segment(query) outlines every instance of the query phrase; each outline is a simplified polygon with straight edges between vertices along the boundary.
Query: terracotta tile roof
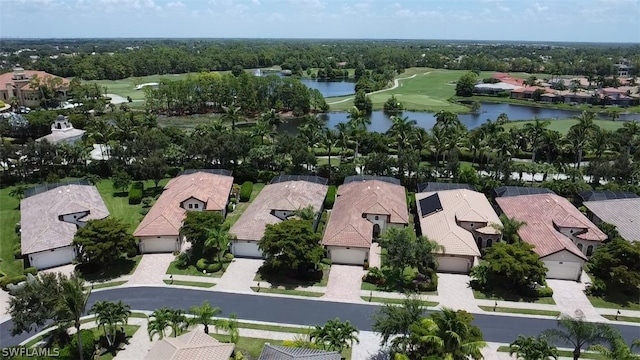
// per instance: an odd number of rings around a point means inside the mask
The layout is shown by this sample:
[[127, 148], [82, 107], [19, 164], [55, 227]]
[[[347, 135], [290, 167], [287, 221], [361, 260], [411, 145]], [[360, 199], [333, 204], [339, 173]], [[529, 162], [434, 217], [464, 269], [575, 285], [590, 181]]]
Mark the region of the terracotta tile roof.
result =
[[93, 219], [102, 219], [107, 217], [109, 213], [96, 187], [88, 185], [64, 185], [23, 199], [20, 206], [21, 214], [21, 244], [22, 254], [27, 254], [49, 250], [70, 245], [77, 230], [77, 225], [59, 220], [59, 216], [70, 214], [81, 213], [78, 218], [84, 222]]
[[274, 184], [266, 185], [237, 221], [230, 229], [230, 233], [236, 235], [238, 239], [259, 241], [263, 236], [267, 224], [272, 224], [281, 223], [281, 219], [272, 214], [272, 210], [294, 211], [311, 205], [316, 211], [320, 211], [328, 189], [327, 185], [319, 184], [306, 181], [287, 181]]
[[222, 343], [200, 330], [194, 330], [177, 337], [165, 337], [154, 344], [145, 357], [146, 360], [189, 360], [196, 359], [219, 360], [228, 360], [231, 356], [235, 348], [234, 343]]
[[[49, 77], [61, 78], [65, 86], [69, 84], [69, 80], [57, 76], [43, 71], [29, 70], [24, 70], [24, 73], [29, 79], [26, 84], [20, 87], [23, 90], [33, 90], [29, 84], [31, 78], [35, 75], [42, 79]], [[9, 73], [0, 74], [0, 88], [5, 89], [7, 83], [9, 83], [13, 86], [16, 86], [16, 82], [17, 81], [13, 80], [14, 74], [13, 72], [7, 72]]]
[[233, 182], [233, 177], [203, 172], [193, 172], [195, 173], [181, 175], [168, 182], [159, 198], [134, 232], [134, 236], [138, 237], [161, 236], [177, 236], [187, 211], [181, 207], [181, 203], [193, 197], [207, 204], [205, 210], [214, 211], [223, 211], [226, 207]]
[[403, 224], [408, 224], [409, 217], [407, 207], [405, 190], [403, 186], [397, 185], [382, 181], [374, 180], [355, 181], [339, 187], [336, 200], [324, 233], [323, 245], [369, 248], [372, 242], [373, 234], [373, 224], [361, 216], [364, 214], [370, 214], [389, 215], [390, 223]]
[[598, 201], [587, 201], [582, 204], [600, 219], [605, 222], [615, 225], [617, 230], [623, 238], [629, 241], [640, 241], [640, 198], [632, 198], [628, 199], [617, 199]]
[[576, 237], [592, 241], [604, 241], [607, 236], [592, 223], [576, 208], [566, 199], [555, 194], [538, 194], [496, 198], [496, 201], [506, 216], [528, 223], [520, 229], [519, 234], [522, 240], [535, 246], [534, 250], [541, 258], [561, 251], [566, 250], [586, 260], [585, 256], [570, 239], [559, 231], [556, 227], [563, 227], [577, 229], [582, 232]]
[[266, 343], [258, 360], [333, 360], [341, 360], [341, 354], [335, 351], [328, 351], [313, 349], [299, 348], [280, 346], [276, 346]]
[[[458, 221], [473, 222], [478, 224], [485, 233], [495, 234], [499, 232], [490, 225], [501, 225], [501, 221], [484, 194], [466, 189], [456, 189], [434, 192], [416, 193], [416, 199], [417, 211], [420, 218], [420, 224], [423, 235], [445, 247], [444, 254], [475, 256], [480, 256], [480, 252], [472, 233], [458, 225]], [[443, 211], [434, 212], [422, 217], [423, 212], [421, 200], [437, 193]]]

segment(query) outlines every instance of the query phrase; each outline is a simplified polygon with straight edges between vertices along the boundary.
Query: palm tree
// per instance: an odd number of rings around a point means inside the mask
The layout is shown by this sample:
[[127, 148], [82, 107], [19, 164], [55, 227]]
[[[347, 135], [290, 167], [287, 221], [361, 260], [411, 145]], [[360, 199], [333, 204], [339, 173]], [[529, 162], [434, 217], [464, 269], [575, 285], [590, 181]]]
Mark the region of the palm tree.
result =
[[572, 126], [567, 134], [566, 143], [571, 150], [576, 154], [576, 164], [575, 168], [579, 170], [582, 160], [583, 156], [583, 152], [589, 144], [590, 140], [590, 132], [586, 128], [573, 126]]
[[338, 143], [338, 135], [336, 131], [324, 127], [320, 139], [320, 143], [323, 147], [327, 149], [328, 158], [329, 178], [331, 178], [331, 171], [332, 167], [331, 160], [331, 154], [333, 149]]
[[19, 185], [14, 186], [9, 193], [10, 196], [15, 197], [19, 201], [23, 199], [25, 195], [26, 191], [29, 187], [28, 186], [23, 184], [19, 184]]
[[264, 145], [264, 140], [265, 136], [272, 134], [273, 130], [273, 126], [265, 120], [261, 119], [259, 119], [252, 128], [251, 131], [252, 135], [256, 137], [259, 137], [261, 141], [261, 145]]
[[394, 138], [397, 146], [398, 153], [400, 153], [401, 149], [408, 147], [411, 147], [414, 133], [415, 133], [415, 128], [417, 124], [416, 120], [411, 120], [407, 117], [391, 116], [391, 119], [393, 123], [386, 134]]
[[416, 238], [416, 242], [413, 250], [417, 261], [417, 269], [420, 274], [427, 275], [430, 269], [434, 270], [438, 268], [437, 254], [445, 252], [445, 247], [436, 242], [431, 240], [424, 236], [420, 236]]
[[168, 316], [168, 320], [170, 328], [172, 329], [172, 333], [173, 337], [177, 337], [179, 335], [185, 330], [187, 329], [189, 323], [182, 309], [170, 309]]
[[313, 221], [317, 216], [318, 213], [311, 204], [309, 206], [295, 210], [293, 213], [293, 215], [298, 217], [303, 220]]
[[171, 327], [171, 315], [172, 309], [165, 307], [154, 310], [148, 321], [147, 329], [150, 337], [150, 340], [153, 341], [153, 336], [157, 334], [161, 340], [166, 334], [166, 328]]
[[544, 337], [526, 337], [519, 335], [517, 339], [512, 342], [509, 347], [509, 354], [511, 355], [516, 354], [518, 359], [527, 360], [547, 360], [550, 358], [557, 359], [559, 355], [557, 348], [548, 344], [548, 343]]
[[129, 317], [131, 313], [129, 304], [124, 304], [121, 300], [117, 303], [108, 301], [98, 301], [91, 307], [90, 312], [96, 315], [96, 324], [102, 327], [109, 346], [113, 346], [117, 332], [117, 326], [121, 325], [123, 326], [127, 324]]
[[433, 359], [436, 357], [455, 360], [465, 360], [470, 358], [476, 360], [483, 359], [481, 349], [487, 346], [485, 342], [481, 340], [481, 334], [478, 328], [471, 324], [472, 316], [465, 311], [461, 310], [457, 311], [447, 308], [443, 308], [441, 313], [434, 313], [428, 318], [424, 318], [415, 323], [411, 327], [412, 334], [409, 342], [413, 345], [419, 359], [431, 355]]
[[229, 247], [231, 240], [233, 240], [233, 236], [229, 233], [227, 229], [221, 226], [218, 226], [207, 230], [208, 236], [204, 244], [206, 248], [214, 248], [218, 251], [216, 255], [219, 263], [222, 263], [222, 257]]
[[64, 279], [61, 283], [62, 290], [61, 295], [60, 302], [57, 310], [59, 319], [63, 319], [72, 322], [76, 330], [77, 342], [80, 360], [83, 360], [82, 344], [81, 331], [80, 332], [81, 323], [80, 318], [85, 314], [87, 302], [91, 291], [84, 292], [84, 281], [76, 275], [72, 275], [71, 277]]
[[218, 329], [228, 332], [230, 336], [230, 341], [235, 344], [237, 344], [239, 337], [239, 325], [237, 319], [237, 314], [231, 313], [228, 319], [223, 319], [218, 321], [216, 325], [216, 329], [220, 328]]
[[223, 122], [224, 121], [227, 122], [231, 122], [232, 126], [232, 131], [235, 131], [236, 127], [236, 123], [240, 118], [241, 113], [240, 112], [241, 108], [242, 107], [233, 105], [231, 106], [222, 106], [224, 113], [221, 118]]
[[209, 334], [209, 325], [215, 325], [216, 323], [213, 318], [223, 311], [218, 307], [212, 307], [209, 302], [205, 300], [201, 306], [197, 306], [191, 307], [190, 312], [191, 314], [196, 315], [188, 320], [192, 324], [201, 324], [204, 326], [204, 330], [205, 334]]
[[360, 331], [356, 328], [348, 321], [343, 322], [338, 318], [327, 321], [324, 326], [316, 325], [309, 335], [311, 341], [320, 346], [325, 350], [332, 351], [336, 351], [340, 353], [346, 348], [353, 346], [354, 343], [359, 343], [359, 339], [357, 335]]
[[348, 147], [351, 136], [349, 127], [348, 123], [339, 123], [335, 126], [338, 133], [338, 144], [342, 147], [342, 151], [341, 152], [342, 156], [345, 156], [346, 150]]
[[530, 144], [532, 149], [532, 162], [535, 163], [536, 155], [538, 150], [540, 146], [539, 144], [543, 142], [544, 137], [546, 133], [546, 128], [550, 125], [550, 121], [541, 121], [536, 117], [534, 117], [534, 121], [530, 123], [526, 123], [523, 129]]
[[589, 350], [597, 352], [601, 354], [608, 359], [615, 360], [640, 360], [640, 355], [633, 351], [637, 348], [640, 348], [640, 338], [633, 341], [630, 347], [626, 344], [624, 340], [620, 338], [617, 338], [610, 341], [609, 348], [601, 345], [593, 345], [589, 347]]
[[519, 236], [518, 232], [521, 228], [527, 224], [527, 223], [523, 221], [519, 221], [513, 218], [510, 218], [505, 215], [501, 215], [500, 218], [502, 225], [496, 224], [492, 224], [491, 226], [500, 231], [502, 235], [502, 239], [511, 244], [521, 241]]
[[596, 128], [598, 129], [594, 131], [591, 144], [597, 160], [601, 159], [605, 151], [606, 151], [610, 148], [611, 144], [612, 133], [606, 130], [600, 128]]
[[366, 131], [367, 126], [371, 124], [371, 120], [364, 111], [360, 111], [357, 107], [353, 106], [349, 112], [348, 119], [349, 119], [348, 124], [352, 134], [352, 138], [354, 139], [355, 143], [355, 149], [354, 158], [358, 157], [359, 144], [359, 140], [362, 132]]
[[613, 338], [613, 332], [611, 327], [605, 324], [587, 322], [582, 316], [573, 317], [566, 315], [561, 315], [558, 319], [558, 328], [550, 329], [545, 330], [542, 335], [551, 340], [557, 340], [566, 345], [573, 346], [573, 359], [576, 360], [580, 358], [582, 348], [588, 344], [597, 345], [609, 340]]

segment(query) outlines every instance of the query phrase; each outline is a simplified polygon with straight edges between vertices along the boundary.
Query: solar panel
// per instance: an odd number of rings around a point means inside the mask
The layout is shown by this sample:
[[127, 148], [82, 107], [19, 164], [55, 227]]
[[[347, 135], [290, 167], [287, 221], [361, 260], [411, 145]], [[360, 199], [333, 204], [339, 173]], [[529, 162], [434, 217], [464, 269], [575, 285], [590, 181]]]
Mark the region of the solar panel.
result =
[[602, 190], [604, 191], [594, 191], [592, 190], [590, 191], [579, 192], [578, 195], [583, 201], [599, 201], [619, 199], [625, 199], [638, 198], [639, 196], [632, 192]]
[[203, 172], [213, 174], [227, 176], [232, 176], [232, 172], [231, 170], [223, 169], [186, 169], [177, 174], [179, 175], [177, 176], [191, 174], [199, 172]]
[[476, 190], [473, 186], [463, 183], [457, 183], [435, 182], [427, 182], [425, 183], [418, 184], [417, 188], [418, 192], [425, 192], [438, 191], [459, 189], [463, 189]]
[[421, 212], [421, 216], [424, 217], [436, 212], [442, 211], [443, 209], [442, 205], [439, 198], [438, 194], [436, 193], [420, 200], [419, 201], [420, 208]]
[[301, 175], [288, 175], [282, 174], [284, 175], [279, 175], [273, 178], [270, 183], [273, 184], [290, 181], [305, 181], [318, 184], [327, 185], [328, 183], [328, 179], [321, 177], [317, 176]]
[[546, 188], [534, 187], [526, 187], [508, 186], [505, 186], [494, 189], [495, 197], [505, 197], [525, 195], [544, 194], [556, 194], [551, 190]]
[[82, 179], [78, 180], [72, 180], [64, 182], [43, 184], [27, 189], [24, 196], [26, 198], [48, 191], [54, 189], [58, 187], [69, 185], [90, 185], [89, 181]]
[[344, 184], [346, 184], [357, 181], [369, 181], [376, 180], [385, 182], [397, 185], [401, 185], [400, 180], [392, 177], [379, 176], [367, 175], [353, 175], [355, 176], [350, 176], [346, 177], [343, 183]]

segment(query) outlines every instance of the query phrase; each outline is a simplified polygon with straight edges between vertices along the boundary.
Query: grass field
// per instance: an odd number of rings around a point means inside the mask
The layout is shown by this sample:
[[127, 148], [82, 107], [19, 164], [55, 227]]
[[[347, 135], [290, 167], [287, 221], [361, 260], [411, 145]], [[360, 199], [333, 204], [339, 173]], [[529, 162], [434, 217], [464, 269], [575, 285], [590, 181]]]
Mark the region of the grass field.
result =
[[588, 297], [589, 300], [594, 307], [601, 308], [619, 309], [624, 310], [629, 310], [640, 311], [640, 301], [637, 299], [629, 299], [631, 298], [623, 299], [605, 299], [601, 297], [589, 296]]
[[216, 285], [213, 283], [198, 282], [190, 281], [170, 280], [163, 280], [164, 283], [169, 285], [173, 285], [188, 286], [195, 287], [210, 288]]
[[23, 269], [23, 260], [15, 260], [13, 251], [14, 245], [19, 243], [19, 237], [15, 230], [17, 224], [20, 220], [20, 212], [18, 209], [19, 202], [17, 198], [9, 195], [14, 187], [7, 187], [0, 190], [0, 271], [4, 273], [8, 276], [15, 276], [22, 275]]
[[519, 314], [538, 315], [556, 317], [560, 315], [560, 311], [549, 310], [527, 309], [518, 308], [500, 307], [496, 307], [494, 311], [494, 306], [478, 306], [483, 310], [489, 312], [512, 313]]
[[[551, 120], [549, 126], [547, 126], [547, 129], [554, 130], [566, 135], [569, 131], [570, 127], [578, 123], [578, 119], [560, 119], [558, 120]], [[594, 120], [594, 123], [604, 130], [613, 131], [623, 127], [624, 122], [622, 121], [598, 120]], [[514, 127], [522, 127], [529, 123], [532, 123], [532, 121], [513, 121], [502, 126], [507, 130]]]
[[[391, 298], [377, 297], [361, 296], [361, 299], [368, 302], [388, 304], [403, 304], [405, 300], [404, 298]], [[438, 302], [426, 301], [420, 301], [420, 304], [426, 307], [434, 307], [438, 305]]]
[[483, 293], [483, 291], [473, 290], [474, 297], [477, 299], [498, 300], [504, 301], [525, 302], [535, 303], [542, 304], [548, 304], [555, 305], [555, 302], [552, 297], [532, 298], [524, 298], [517, 294], [513, 293], [508, 293], [503, 290], [498, 290], [492, 293], [492, 292]]
[[287, 295], [299, 296], [310, 297], [320, 297], [324, 295], [324, 293], [315, 292], [299, 290], [287, 289], [274, 288], [262, 287], [259, 288], [254, 286], [250, 289], [255, 292], [266, 293], [280, 294]]
[[252, 191], [249, 202], [239, 202], [233, 212], [228, 215], [225, 221], [225, 225], [227, 225], [230, 227], [237, 221], [249, 205], [257, 196], [264, 187], [266, 185], [263, 183], [254, 183], [253, 186]]
[[144, 100], [144, 90], [135, 90], [136, 85], [146, 83], [158, 82], [162, 79], [175, 80], [180, 80], [185, 78], [192, 74], [169, 74], [165, 75], [154, 75], [142, 77], [132, 77], [119, 80], [108, 80], [86, 81], [85, 84], [93, 84], [95, 83], [102, 87], [107, 87], [107, 93], [119, 95], [125, 97], [130, 96], [132, 100]]
[[640, 318], [636, 317], [623, 316], [619, 316], [618, 315], [617, 320], [615, 315], [601, 315], [605, 318], [612, 321], [618, 321], [627, 322], [640, 323]]

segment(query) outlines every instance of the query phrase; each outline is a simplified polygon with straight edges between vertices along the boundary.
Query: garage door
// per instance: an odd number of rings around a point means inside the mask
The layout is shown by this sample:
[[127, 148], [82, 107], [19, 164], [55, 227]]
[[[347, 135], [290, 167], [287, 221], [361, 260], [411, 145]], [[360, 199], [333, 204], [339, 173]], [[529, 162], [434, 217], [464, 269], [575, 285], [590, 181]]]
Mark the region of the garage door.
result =
[[251, 241], [252, 242], [241, 241], [232, 243], [231, 250], [233, 255], [237, 257], [261, 258], [262, 258], [262, 253], [258, 247], [257, 242]]
[[66, 247], [54, 249], [53, 251], [47, 251], [31, 254], [29, 256], [30, 265], [39, 269], [44, 269], [72, 263], [76, 256], [75, 254], [74, 247]]
[[464, 273], [468, 273], [471, 267], [471, 261], [465, 258], [455, 257], [438, 257], [438, 272]]
[[177, 238], [152, 238], [150, 239], [140, 239], [140, 253], [169, 253], [177, 250]]
[[547, 261], [543, 261], [548, 270], [546, 277], [552, 279], [556, 279], [577, 280], [579, 277], [582, 271], [580, 263], [571, 262]]
[[366, 257], [367, 252], [363, 250], [345, 249], [331, 249], [330, 252], [330, 256], [332, 263], [341, 264], [346, 264], [363, 265]]

